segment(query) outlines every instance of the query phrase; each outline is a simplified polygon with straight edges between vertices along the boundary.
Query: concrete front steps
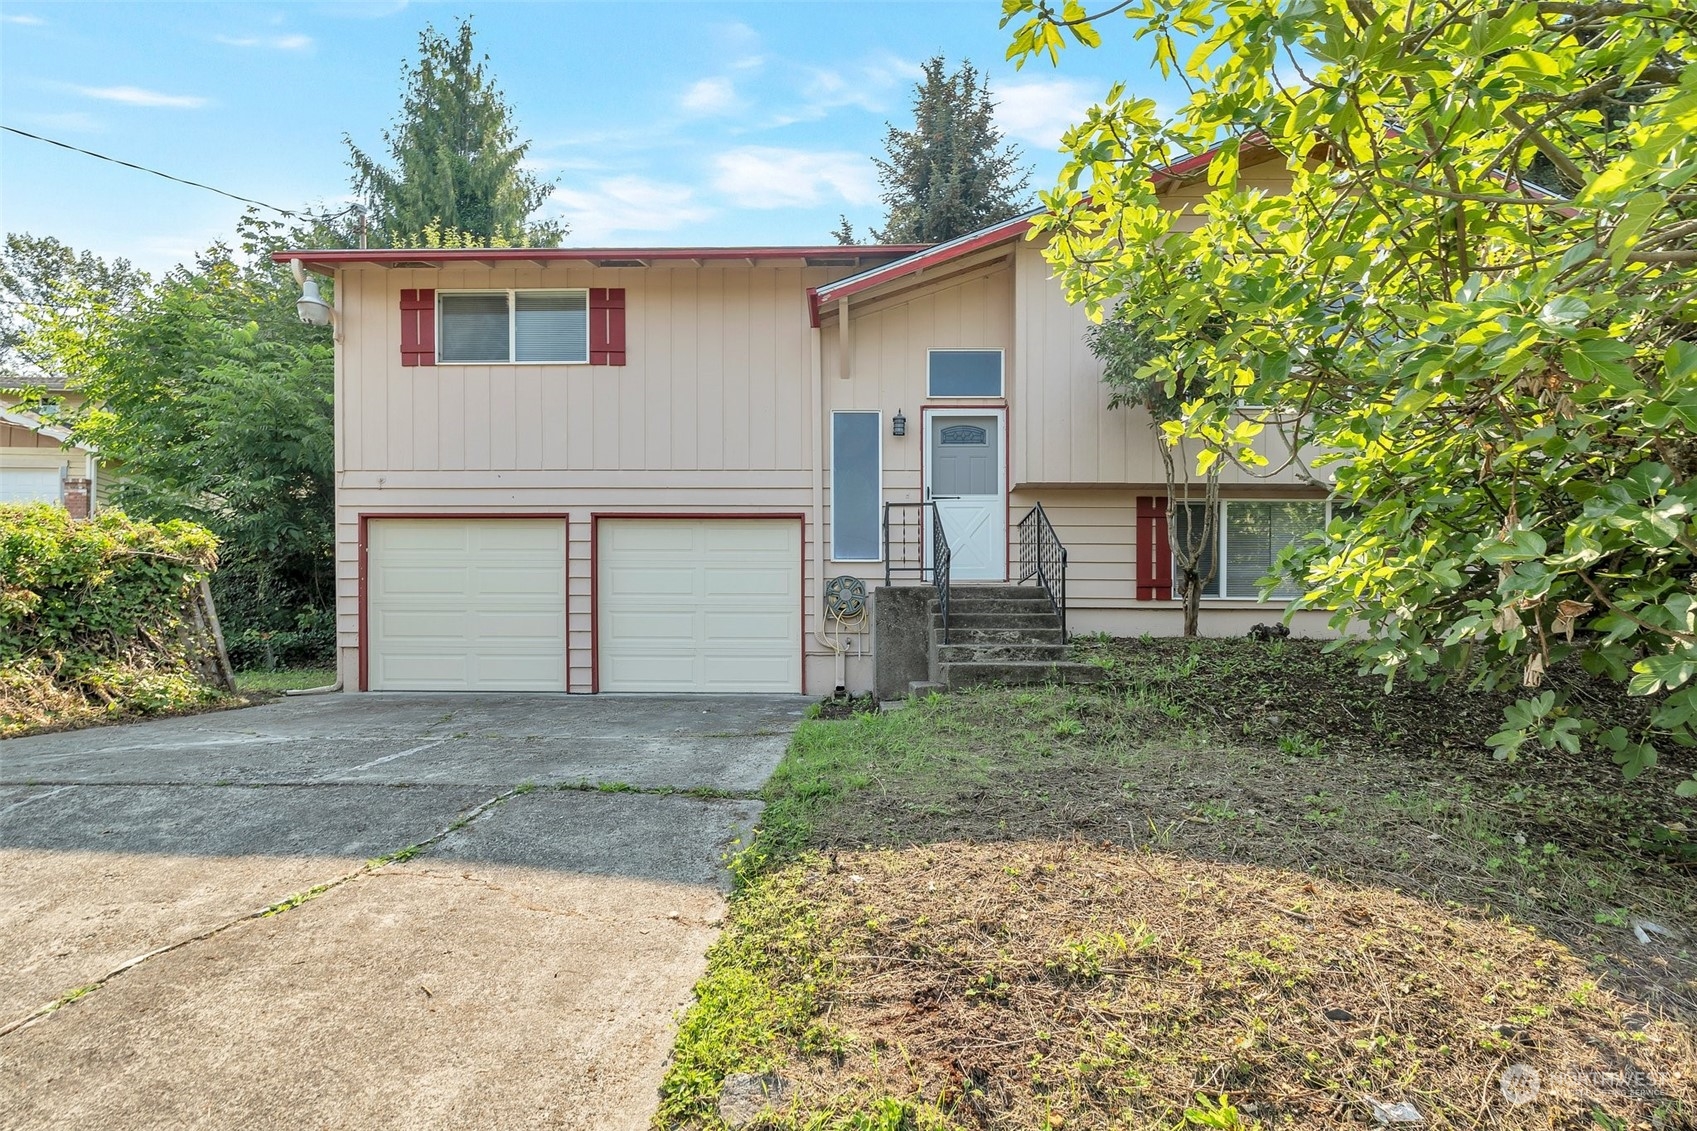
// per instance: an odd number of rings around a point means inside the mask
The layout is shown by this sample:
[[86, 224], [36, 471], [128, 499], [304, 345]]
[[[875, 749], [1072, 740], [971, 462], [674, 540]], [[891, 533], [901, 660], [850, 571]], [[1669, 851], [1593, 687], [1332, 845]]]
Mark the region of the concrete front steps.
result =
[[950, 587], [949, 643], [944, 644], [942, 615], [937, 601], [930, 602], [931, 638], [929, 657], [930, 680], [914, 684], [916, 694], [940, 689], [953, 690], [993, 684], [1020, 685], [1047, 683], [1084, 684], [1101, 680], [1106, 673], [1097, 666], [1067, 661], [1060, 619], [1053, 611], [1046, 593], [1039, 587], [964, 584]]

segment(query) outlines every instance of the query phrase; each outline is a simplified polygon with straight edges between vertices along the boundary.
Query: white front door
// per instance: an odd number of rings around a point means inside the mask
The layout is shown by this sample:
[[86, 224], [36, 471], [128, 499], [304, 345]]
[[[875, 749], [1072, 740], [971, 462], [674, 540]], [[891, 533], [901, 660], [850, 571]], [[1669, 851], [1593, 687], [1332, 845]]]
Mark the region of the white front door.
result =
[[1002, 423], [1001, 414], [965, 409], [927, 411], [926, 460], [927, 499], [935, 504], [951, 553], [950, 581], [1001, 580], [1006, 578], [1007, 538]]

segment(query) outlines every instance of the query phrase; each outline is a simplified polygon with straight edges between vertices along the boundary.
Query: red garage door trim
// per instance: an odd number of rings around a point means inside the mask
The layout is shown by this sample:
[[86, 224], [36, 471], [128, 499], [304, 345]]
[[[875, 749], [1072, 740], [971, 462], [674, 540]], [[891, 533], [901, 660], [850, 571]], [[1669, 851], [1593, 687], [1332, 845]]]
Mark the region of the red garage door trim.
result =
[[599, 693], [600, 673], [599, 635], [599, 523], [603, 520], [750, 520], [793, 521], [800, 525], [800, 579], [801, 629], [797, 643], [800, 666], [798, 693], [806, 693], [805, 645], [807, 628], [807, 546], [806, 515], [802, 513], [746, 512], [671, 512], [659, 513], [637, 512], [598, 512], [591, 515], [591, 651], [592, 693]]
[[358, 596], [358, 690], [369, 691], [369, 672], [370, 665], [368, 596], [369, 521], [377, 520], [557, 520], [567, 525], [565, 595], [568, 610], [566, 688], [570, 690], [569, 642], [570, 572], [570, 541], [569, 514], [565, 512], [371, 512], [358, 514], [357, 592]]

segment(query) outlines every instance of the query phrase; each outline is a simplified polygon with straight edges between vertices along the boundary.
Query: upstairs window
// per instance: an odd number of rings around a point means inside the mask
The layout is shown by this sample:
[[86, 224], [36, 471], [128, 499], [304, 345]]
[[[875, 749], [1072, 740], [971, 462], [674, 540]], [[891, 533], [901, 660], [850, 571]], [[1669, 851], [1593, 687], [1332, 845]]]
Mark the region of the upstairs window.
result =
[[590, 358], [589, 291], [579, 290], [514, 290], [440, 294], [437, 363], [485, 364], [516, 363], [589, 364]]
[[928, 395], [933, 398], [999, 398], [1003, 396], [1003, 351], [998, 349], [935, 349], [928, 352]]

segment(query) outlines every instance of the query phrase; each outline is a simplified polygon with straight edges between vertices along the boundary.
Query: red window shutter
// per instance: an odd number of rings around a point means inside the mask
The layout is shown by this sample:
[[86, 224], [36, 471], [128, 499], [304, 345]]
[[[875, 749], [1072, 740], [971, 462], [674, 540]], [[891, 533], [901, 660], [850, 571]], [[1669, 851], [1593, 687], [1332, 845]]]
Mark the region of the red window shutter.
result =
[[436, 360], [435, 347], [435, 293], [433, 289], [403, 289], [401, 293], [401, 358], [403, 366], [433, 366]]
[[1172, 560], [1167, 519], [1168, 501], [1165, 496], [1137, 496], [1136, 520], [1137, 600], [1144, 601], [1172, 599]]
[[595, 365], [622, 366], [626, 365], [626, 317], [624, 288], [596, 288], [590, 290], [589, 300], [590, 336], [590, 364]]

